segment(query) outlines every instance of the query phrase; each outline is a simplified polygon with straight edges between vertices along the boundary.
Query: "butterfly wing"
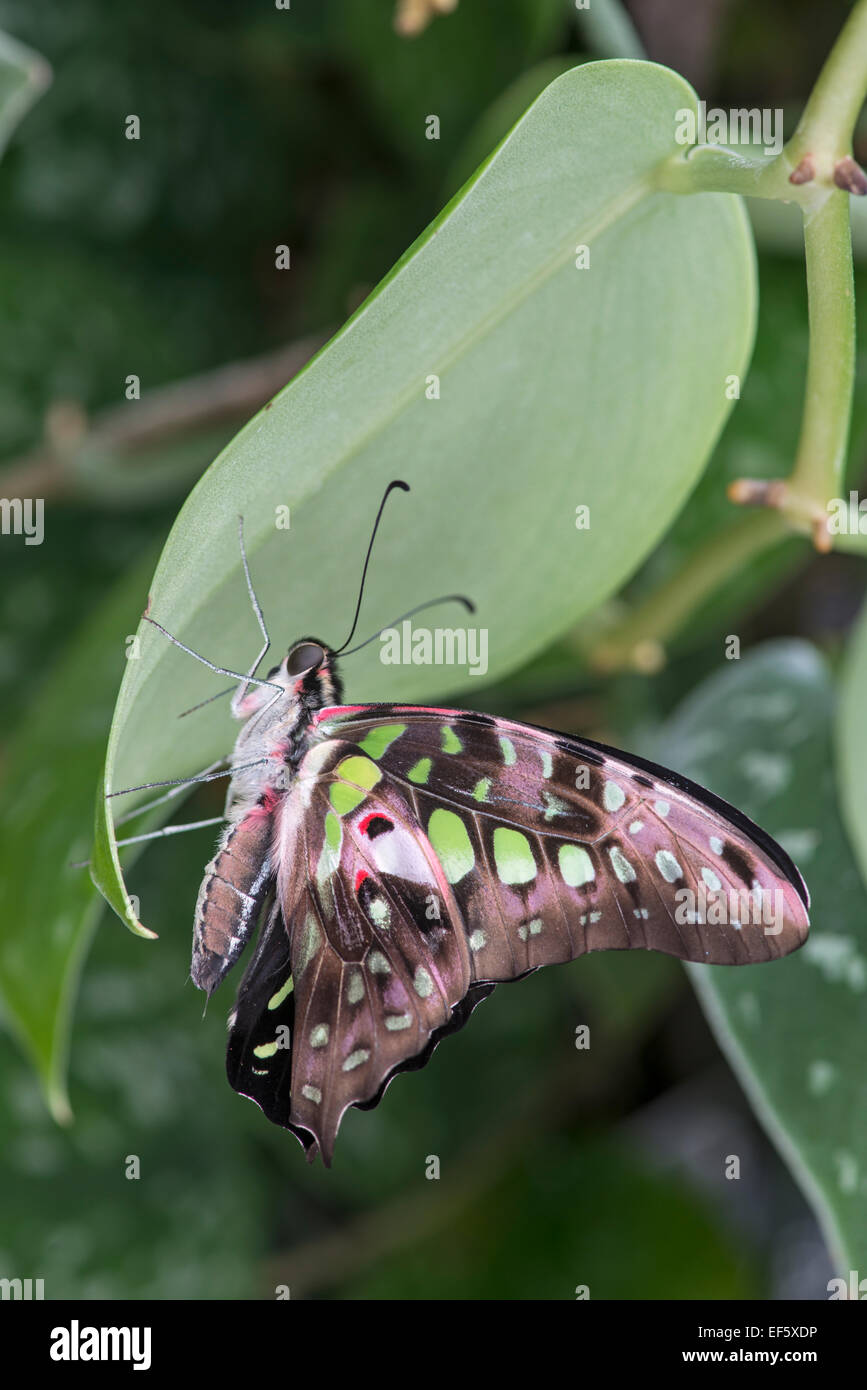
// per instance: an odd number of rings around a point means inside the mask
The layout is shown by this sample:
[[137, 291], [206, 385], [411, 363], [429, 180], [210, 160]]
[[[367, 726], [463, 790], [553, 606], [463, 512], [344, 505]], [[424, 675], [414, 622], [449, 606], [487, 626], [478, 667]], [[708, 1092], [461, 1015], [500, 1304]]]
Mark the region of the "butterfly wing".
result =
[[[734, 964], [769, 960], [795, 949], [806, 939], [808, 893], [786, 852], [736, 810], [678, 775], [596, 744], [481, 715], [404, 706], [326, 709], [318, 717], [294, 787], [280, 808], [273, 856], [278, 900], [241, 987], [229, 1042], [229, 1075], [234, 1087], [257, 1101], [270, 1118], [298, 1133], [312, 1157], [318, 1146], [328, 1164], [345, 1108], [373, 1105], [397, 1071], [424, 1064], [440, 1037], [460, 1026], [496, 982], [515, 979], [542, 966], [600, 949], [656, 949], [687, 960]], [[712, 908], [725, 898], [723, 921]]]
[[774, 959], [798, 948], [807, 937], [809, 896], [799, 872], [781, 846], [734, 807], [676, 773], [601, 745], [526, 725], [462, 711], [390, 706], [321, 712], [317, 734], [353, 743], [409, 798], [415, 818], [444, 865], [471, 944], [472, 978], [498, 980], [515, 978], [539, 966], [600, 949], [656, 949], [692, 962], [743, 964]]

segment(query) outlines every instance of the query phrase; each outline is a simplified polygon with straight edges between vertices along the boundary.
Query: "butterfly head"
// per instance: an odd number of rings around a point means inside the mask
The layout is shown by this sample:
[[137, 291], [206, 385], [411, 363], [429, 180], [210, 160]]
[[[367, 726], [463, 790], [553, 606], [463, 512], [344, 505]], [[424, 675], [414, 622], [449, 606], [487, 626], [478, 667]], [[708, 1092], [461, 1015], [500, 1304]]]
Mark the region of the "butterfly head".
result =
[[327, 644], [309, 636], [296, 642], [289, 649], [278, 670], [285, 677], [289, 688], [298, 700], [310, 708], [321, 708], [327, 705], [339, 703], [342, 697], [342, 683], [337, 671], [337, 661], [333, 651]]
[[275, 696], [274, 687], [281, 687], [285, 692], [284, 697], [278, 697], [278, 705], [283, 708], [273, 711], [284, 717], [288, 706], [297, 711], [299, 718], [310, 717], [315, 711], [328, 705], [340, 703], [342, 695], [342, 683], [336, 669], [336, 660], [333, 650], [325, 643], [314, 637], [306, 637], [292, 644], [281, 662], [268, 671], [264, 679], [266, 683], [246, 692], [235, 710], [240, 718], [247, 718], [269, 705]]

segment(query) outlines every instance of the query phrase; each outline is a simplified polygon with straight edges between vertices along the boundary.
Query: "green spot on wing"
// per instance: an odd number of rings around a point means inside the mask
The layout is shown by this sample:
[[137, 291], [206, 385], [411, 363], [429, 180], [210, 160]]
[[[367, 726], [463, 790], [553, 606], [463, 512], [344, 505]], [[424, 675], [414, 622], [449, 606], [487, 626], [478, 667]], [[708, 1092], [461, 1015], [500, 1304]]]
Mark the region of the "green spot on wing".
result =
[[504, 763], [507, 766], [514, 765], [517, 759], [516, 751], [510, 738], [506, 736], [499, 736], [499, 741], [502, 752]]
[[340, 821], [333, 811], [328, 811], [325, 817], [325, 837], [317, 867], [317, 880], [321, 886], [334, 871], [338, 865], [342, 840], [342, 830]]
[[308, 913], [306, 920], [301, 955], [298, 968], [299, 976], [319, 949], [321, 942], [321, 935], [317, 921], [312, 913]]
[[428, 835], [432, 846], [441, 864], [446, 877], [450, 883], [458, 883], [475, 865], [475, 854], [464, 822], [458, 814], [443, 808], [437, 808], [432, 812], [428, 825]]
[[267, 1006], [268, 1010], [273, 1010], [279, 1007], [293, 990], [294, 986], [294, 980], [292, 975], [290, 974], [283, 986], [269, 999]]
[[558, 856], [560, 871], [566, 884], [571, 887], [578, 887], [595, 879], [595, 873], [592, 861], [588, 852], [583, 847], [569, 844], [564, 844], [559, 847]]
[[364, 1063], [369, 1058], [370, 1054], [369, 1049], [362, 1048], [354, 1051], [347, 1057], [343, 1064], [342, 1069], [345, 1073], [353, 1070]]
[[441, 739], [443, 752], [450, 754], [459, 753], [463, 751], [463, 744], [451, 727], [447, 725], [443, 725], [441, 729]]
[[326, 842], [329, 848], [333, 851], [338, 851], [340, 847], [342, 838], [342, 832], [339, 820], [332, 812], [327, 812], [325, 819], [325, 828]]
[[673, 883], [680, 879], [683, 875], [682, 867], [674, 855], [670, 851], [663, 850], [656, 852], [655, 861], [660, 873], [667, 882]]
[[416, 784], [424, 785], [428, 781], [433, 761], [429, 758], [422, 758], [410, 769], [407, 775], [410, 781]]
[[336, 780], [330, 785], [329, 796], [332, 805], [339, 816], [343, 816], [355, 809], [365, 798], [365, 792], [358, 788]]
[[337, 775], [347, 781], [367, 790], [372, 789], [381, 779], [382, 773], [369, 758], [354, 755], [341, 760], [336, 769]]
[[399, 1015], [389, 1015], [385, 1017], [385, 1026], [388, 1031], [401, 1031], [410, 1027], [412, 1020], [410, 1014], [403, 1014]]
[[369, 758], [354, 755], [343, 759], [335, 769], [337, 780], [332, 782], [329, 792], [331, 803], [338, 815], [344, 815], [355, 809], [364, 799], [366, 791], [372, 789], [381, 779], [382, 773]]
[[358, 746], [372, 758], [379, 759], [387, 749], [406, 729], [406, 724], [389, 724], [387, 725], [379, 725], [370, 730]]
[[476, 800], [481, 802], [487, 799], [491, 784], [491, 778], [482, 778], [475, 785], [472, 795]]
[[416, 970], [414, 978], [414, 988], [416, 992], [421, 998], [425, 998], [429, 997], [433, 990], [433, 981], [429, 973], [425, 967], [419, 966]]
[[495, 829], [493, 842], [496, 867], [501, 881], [506, 884], [518, 884], [528, 882], [535, 878], [537, 870], [535, 861], [529, 841], [522, 832], [506, 827], [499, 826]]

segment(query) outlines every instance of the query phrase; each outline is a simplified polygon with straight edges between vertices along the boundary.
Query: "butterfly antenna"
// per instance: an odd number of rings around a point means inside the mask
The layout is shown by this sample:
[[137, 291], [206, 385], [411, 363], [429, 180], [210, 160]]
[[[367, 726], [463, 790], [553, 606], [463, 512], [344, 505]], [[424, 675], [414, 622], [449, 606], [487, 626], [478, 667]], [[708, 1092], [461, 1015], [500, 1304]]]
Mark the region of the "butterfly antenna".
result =
[[349, 634], [340, 648], [332, 653], [336, 656], [342, 653], [352, 639], [357, 625], [361, 607], [367, 571], [374, 542], [386, 502], [391, 492], [397, 488], [409, 492], [410, 488], [406, 482], [399, 480], [393, 480], [387, 487], [381, 501], [373, 527], [363, 568], [355, 613]]
[[476, 610], [473, 602], [465, 596], [456, 594], [439, 597], [420, 604], [384, 626], [363, 642], [348, 651], [342, 653], [344, 657], [354, 654], [371, 643], [384, 632], [411, 617], [424, 610], [445, 602], [457, 602], [463, 605], [469, 613], [473, 614]]

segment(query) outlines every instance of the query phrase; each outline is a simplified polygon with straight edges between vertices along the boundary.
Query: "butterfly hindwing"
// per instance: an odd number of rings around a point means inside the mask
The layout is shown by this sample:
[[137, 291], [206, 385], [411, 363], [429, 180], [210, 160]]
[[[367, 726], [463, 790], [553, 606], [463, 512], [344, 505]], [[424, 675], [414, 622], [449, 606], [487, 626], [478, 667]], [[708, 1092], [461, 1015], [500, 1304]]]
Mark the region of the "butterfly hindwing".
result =
[[[398, 786], [391, 786], [372, 762], [351, 745], [333, 742], [310, 774], [302, 764], [295, 796], [283, 805], [275, 847], [278, 898], [286, 928], [285, 945], [268, 977], [276, 995], [282, 987], [281, 971], [292, 978], [291, 1088], [254, 1079], [253, 1065], [272, 1074], [287, 1064], [270, 1019], [255, 1033], [260, 1054], [239, 1054], [231, 1084], [257, 1100], [272, 1119], [313, 1136], [328, 1163], [342, 1115], [350, 1104], [373, 1104], [392, 1075], [425, 1052], [443, 1030], [452, 1031], [463, 1015], [453, 1016], [472, 986], [469, 950], [456, 903], [440, 863], [423, 836], [419, 836], [412, 809]], [[255, 959], [241, 985], [235, 1029], [246, 1011], [262, 1013], [267, 989], [258, 988], [255, 1002], [247, 997], [263, 966]], [[475, 990], [471, 1006], [490, 991]]]

